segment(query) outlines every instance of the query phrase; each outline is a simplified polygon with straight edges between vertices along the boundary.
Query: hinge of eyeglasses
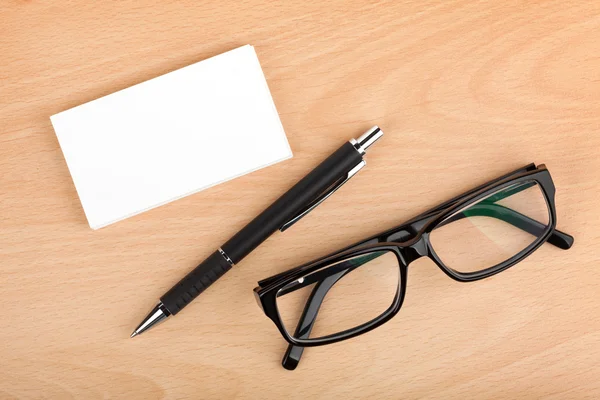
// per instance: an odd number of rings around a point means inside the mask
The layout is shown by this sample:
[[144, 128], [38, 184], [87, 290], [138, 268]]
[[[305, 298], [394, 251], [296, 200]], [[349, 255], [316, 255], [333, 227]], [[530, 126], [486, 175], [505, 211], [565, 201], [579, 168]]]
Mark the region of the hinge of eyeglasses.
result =
[[350, 170], [345, 176], [341, 178], [333, 184], [322, 194], [304, 208], [289, 220], [282, 225], [279, 230], [283, 232], [297, 222], [320, 204], [328, 198], [334, 193], [357, 173], [366, 165], [366, 161], [362, 160], [362, 161]]

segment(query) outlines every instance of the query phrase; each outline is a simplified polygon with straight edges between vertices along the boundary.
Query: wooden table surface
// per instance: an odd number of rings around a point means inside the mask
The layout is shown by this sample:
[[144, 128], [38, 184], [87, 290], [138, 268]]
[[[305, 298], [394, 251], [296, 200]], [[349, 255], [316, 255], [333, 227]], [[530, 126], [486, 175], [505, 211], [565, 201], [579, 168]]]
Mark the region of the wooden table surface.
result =
[[[495, 399], [499, 398], [600, 399], [600, 132], [600, 2], [528, 1], [398, 1], [376, 2], [334, 0], [321, 3], [240, 1], [146, 1], [92, 2], [6, 1], [0, 3], [0, 300], [0, 398], [141, 398], [200, 399], [257, 398]], [[48, 116], [52, 114], [247, 43], [255, 46], [293, 151], [294, 158], [96, 231], [88, 226]], [[252, 291], [257, 281], [391, 227], [449, 197], [532, 161], [547, 164], [557, 188], [558, 227], [577, 238], [569, 252], [546, 245], [520, 265], [493, 278], [470, 284], [454, 283], [428, 260], [420, 260], [409, 268], [407, 298], [399, 315], [381, 328], [355, 339], [307, 351], [297, 371], [288, 372], [279, 365], [286, 343], [254, 302]], [[286, 233], [275, 235], [175, 318], [134, 340], [128, 335], [158, 298], [169, 287], [349, 137], [356, 136], [375, 123], [381, 126], [386, 136], [368, 153], [368, 166], [351, 183]]]

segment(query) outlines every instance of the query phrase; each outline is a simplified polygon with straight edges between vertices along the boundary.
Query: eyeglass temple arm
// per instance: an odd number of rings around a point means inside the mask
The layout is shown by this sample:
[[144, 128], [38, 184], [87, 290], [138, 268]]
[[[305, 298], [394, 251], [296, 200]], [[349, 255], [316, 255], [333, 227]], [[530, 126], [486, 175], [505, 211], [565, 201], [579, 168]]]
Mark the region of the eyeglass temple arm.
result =
[[[333, 286], [343, 277], [357, 268], [385, 253], [381, 252], [367, 255], [340, 263], [334, 270], [325, 270], [318, 274], [311, 276], [310, 279], [305, 279], [299, 284], [287, 289], [284, 294], [294, 291], [311, 284], [317, 282], [310, 295], [305, 305], [294, 335], [295, 338], [304, 339], [310, 338], [309, 337], [324, 299]], [[303, 346], [288, 345], [288, 347], [282, 361], [283, 367], [289, 370], [294, 370], [297, 366], [304, 350]], [[322, 275], [327, 274], [327, 276]]]
[[[496, 202], [534, 186], [536, 182], [527, 182], [515, 187], [511, 187], [496, 194], [481, 202], [471, 206], [462, 212], [443, 222], [440, 226], [471, 216], [487, 216], [500, 219], [533, 235], [538, 236], [543, 233], [545, 226], [537, 221], [529, 217], [511, 209], [495, 203]], [[386, 237], [386, 241], [394, 241], [409, 240], [411, 231], [417, 232], [424, 226], [428, 219], [447, 207], [454, 205], [458, 199], [453, 199], [443, 204], [416, 217], [404, 224], [387, 232], [382, 236]], [[547, 241], [551, 244], [565, 250], [570, 248], [573, 244], [574, 240], [572, 236], [557, 229], [554, 229]], [[351, 246], [355, 247], [363, 245], [363, 243]]]
[[[539, 222], [518, 212], [504, 206], [497, 204], [482, 202], [469, 207], [469, 208], [438, 225], [440, 227], [467, 217], [479, 216], [490, 217], [498, 219], [508, 223], [534, 236], [539, 236], [543, 234], [547, 226]], [[562, 249], [569, 249], [572, 245], [574, 241], [573, 237], [560, 231], [554, 230], [548, 239], [549, 243]]]
[[[472, 206], [439, 225], [443, 226], [451, 222], [456, 221], [471, 216], [486, 216], [499, 219], [533, 235], [538, 236], [543, 232], [545, 226], [537, 221], [529, 217], [511, 209], [501, 205], [493, 203], [482, 202]], [[404, 224], [392, 229], [377, 237], [369, 239], [351, 246], [343, 250], [344, 251], [363, 246], [368, 244], [380, 242], [401, 242], [409, 240], [412, 237], [426, 224], [432, 215], [428, 212], [419, 217], [415, 218]], [[555, 228], [547, 240], [551, 244], [565, 250], [569, 249], [573, 245], [574, 237]]]
[[[456, 215], [452, 218], [444, 222], [439, 226], [470, 216], [489, 216], [503, 220], [533, 235], [538, 236], [542, 234], [545, 226], [533, 219], [501, 205], [495, 204], [497, 202], [536, 185], [536, 182], [525, 182], [525, 183], [505, 189], [488, 198], [480, 203], [471, 206], [464, 212]], [[570, 235], [556, 229], [555, 228], [548, 240], [549, 243], [563, 249], [570, 249], [575, 239]], [[443, 209], [439, 206], [417, 217], [417, 221], [411, 223], [411, 225], [422, 221]], [[451, 205], [455, 202], [454, 199], [447, 205]], [[487, 207], [482, 207], [484, 203]]]
[[[317, 317], [321, 305], [325, 297], [334, 284], [353, 269], [359, 266], [358, 265], [351, 269], [344, 270], [328, 277], [318, 282], [312, 290], [304, 308], [294, 335], [295, 338], [303, 339], [307, 339], [311, 332]], [[282, 365], [285, 369], [292, 370], [296, 368], [303, 354], [304, 347], [289, 344], [282, 361]]]
[[486, 183], [478, 186], [460, 195], [450, 199], [438, 205], [434, 208], [429, 210], [422, 214], [418, 215], [415, 219], [419, 219], [425, 216], [429, 216], [453, 205], [465, 197], [470, 195], [490, 185], [515, 175], [525, 172], [534, 170], [538, 167], [533, 163], [532, 163], [506, 174], [501, 176]]

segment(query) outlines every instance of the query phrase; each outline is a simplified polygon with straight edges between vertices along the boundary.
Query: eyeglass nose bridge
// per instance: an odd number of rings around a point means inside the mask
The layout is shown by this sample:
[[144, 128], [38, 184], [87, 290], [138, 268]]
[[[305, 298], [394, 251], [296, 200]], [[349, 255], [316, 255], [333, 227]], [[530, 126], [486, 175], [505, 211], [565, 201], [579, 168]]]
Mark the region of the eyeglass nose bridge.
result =
[[428, 248], [426, 235], [425, 233], [419, 235], [412, 240], [399, 246], [400, 251], [406, 262], [407, 266], [414, 261], [422, 257], [425, 257], [429, 255], [429, 248]]

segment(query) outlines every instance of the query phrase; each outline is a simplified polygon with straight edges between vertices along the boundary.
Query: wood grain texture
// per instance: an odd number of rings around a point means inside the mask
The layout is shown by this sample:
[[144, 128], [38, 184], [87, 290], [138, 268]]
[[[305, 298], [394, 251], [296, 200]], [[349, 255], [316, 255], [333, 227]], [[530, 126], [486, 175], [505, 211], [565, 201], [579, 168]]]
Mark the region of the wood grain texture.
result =
[[[499, 398], [600, 399], [600, 258], [598, 248], [600, 232], [600, 2], [530, 1], [363, 1], [335, 0], [319, 2], [203, 1], [163, 1], [125, 0], [117, 2], [9, 1], [0, 2], [0, 300], [3, 307], [0, 328], [0, 398], [141, 398], [198, 399], [315, 398], [494, 399]], [[49, 119], [52, 114], [247, 43], [255, 45], [295, 158], [97, 231], [90, 231]], [[576, 237], [575, 246], [567, 252], [546, 245], [519, 266], [493, 278], [469, 285], [451, 281], [429, 261], [421, 260], [410, 268], [406, 301], [400, 314], [381, 328], [353, 340], [307, 351], [296, 372], [284, 371], [279, 363], [286, 344], [255, 303], [251, 293], [256, 281], [383, 230], [447, 198], [531, 161], [548, 164], [557, 187], [558, 227]], [[345, 188], [287, 232], [272, 238], [174, 319], [133, 341], [128, 335], [162, 293], [335, 148], [376, 122], [387, 134], [368, 154], [368, 166]]]

